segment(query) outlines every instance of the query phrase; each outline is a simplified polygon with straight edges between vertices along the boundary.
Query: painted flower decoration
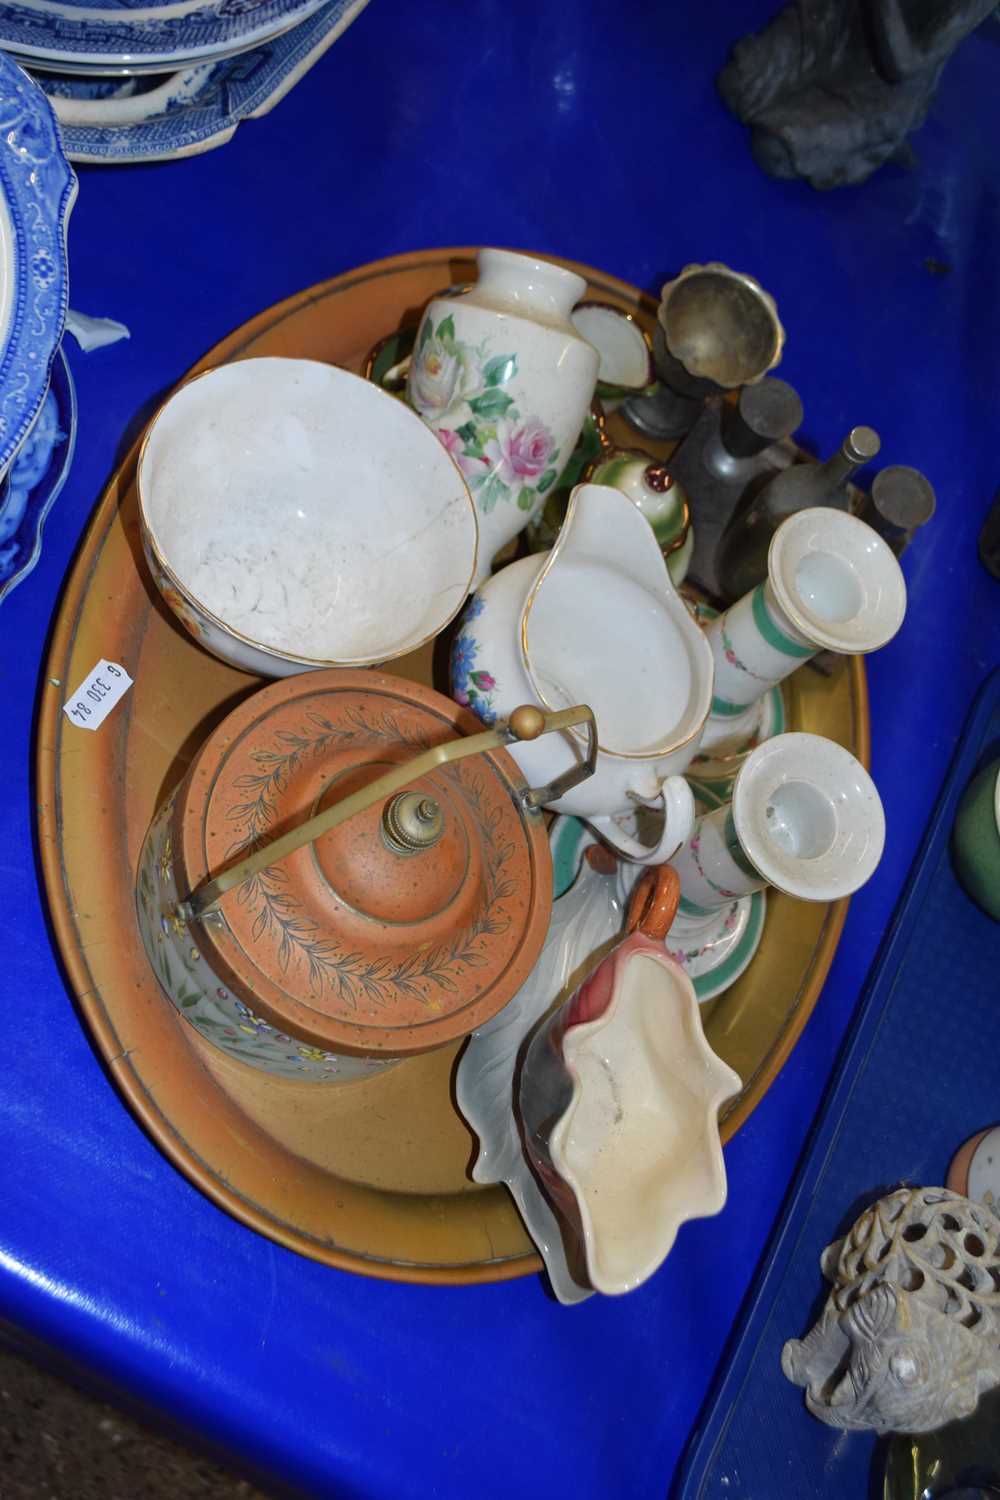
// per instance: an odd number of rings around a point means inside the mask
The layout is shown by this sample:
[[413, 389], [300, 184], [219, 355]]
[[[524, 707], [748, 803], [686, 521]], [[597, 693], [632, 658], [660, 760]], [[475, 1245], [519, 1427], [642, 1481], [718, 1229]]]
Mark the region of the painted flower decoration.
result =
[[554, 449], [552, 435], [539, 419], [534, 418], [518, 423], [502, 417], [496, 423], [495, 437], [485, 443], [484, 452], [493, 465], [496, 476], [505, 486], [514, 487], [536, 479], [544, 473]]
[[[478, 639], [463, 627], [452, 645], [451, 667], [452, 696], [459, 704], [471, 708], [489, 728], [494, 724], [497, 716], [493, 701], [497, 686], [496, 678], [488, 671], [475, 665], [479, 647]], [[473, 615], [471, 605], [466, 614], [466, 623], [481, 612], [481, 605]]]
[[431, 315], [423, 320], [410, 367], [407, 392], [411, 404], [435, 431], [464, 476], [482, 514], [489, 514], [498, 503], [515, 503], [522, 510], [532, 513], [557, 479], [559, 451], [550, 431], [538, 417], [522, 415], [516, 403], [517, 352], [491, 353], [487, 339], [475, 347], [456, 338], [454, 316], [450, 311], [435, 327]]
[[471, 369], [465, 346], [455, 339], [453, 318], [447, 317], [440, 323], [436, 332], [428, 333], [431, 324], [425, 323], [420, 343], [411, 363], [409, 392], [412, 403], [425, 419], [435, 421], [461, 402], [477, 384], [477, 371]]
[[478, 475], [484, 475], [488, 466], [486, 458], [466, 454], [464, 441], [457, 432], [444, 428], [438, 428], [437, 433], [438, 438], [454, 460], [465, 478], [472, 478]]

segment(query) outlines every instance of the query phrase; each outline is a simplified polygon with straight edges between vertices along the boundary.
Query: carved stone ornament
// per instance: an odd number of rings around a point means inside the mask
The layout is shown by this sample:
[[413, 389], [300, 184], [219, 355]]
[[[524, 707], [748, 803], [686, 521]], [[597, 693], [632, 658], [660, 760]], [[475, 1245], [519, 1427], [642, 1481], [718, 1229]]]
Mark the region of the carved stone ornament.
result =
[[902, 1188], [877, 1201], [858, 1218], [847, 1237], [828, 1246], [821, 1259], [822, 1274], [833, 1284], [821, 1317], [805, 1338], [789, 1340], [782, 1351], [782, 1369], [788, 1380], [805, 1387], [808, 1410], [829, 1425], [850, 1430], [927, 1432], [974, 1411], [981, 1394], [1000, 1383], [1000, 1218], [991, 1210], [946, 1188]]

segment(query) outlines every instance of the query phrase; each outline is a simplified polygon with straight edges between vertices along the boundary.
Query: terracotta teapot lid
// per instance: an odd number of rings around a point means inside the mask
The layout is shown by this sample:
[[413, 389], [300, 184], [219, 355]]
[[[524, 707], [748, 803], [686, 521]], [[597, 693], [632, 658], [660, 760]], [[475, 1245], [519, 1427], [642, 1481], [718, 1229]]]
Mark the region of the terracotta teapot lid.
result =
[[[324, 1050], [366, 1055], [405, 1055], [437, 1047], [482, 1025], [516, 993], [535, 963], [547, 931], [551, 905], [551, 863], [543, 817], [517, 801], [526, 784], [512, 757], [500, 749], [435, 768], [386, 804], [376, 804], [232, 889], [191, 925], [192, 936], [218, 976], [259, 1016], [296, 1039]], [[331, 670], [303, 674], [273, 683], [244, 702], [213, 733], [193, 761], [174, 808], [172, 838], [179, 892], [191, 891], [222, 868], [430, 748], [483, 728], [471, 713], [426, 687], [369, 670]]]

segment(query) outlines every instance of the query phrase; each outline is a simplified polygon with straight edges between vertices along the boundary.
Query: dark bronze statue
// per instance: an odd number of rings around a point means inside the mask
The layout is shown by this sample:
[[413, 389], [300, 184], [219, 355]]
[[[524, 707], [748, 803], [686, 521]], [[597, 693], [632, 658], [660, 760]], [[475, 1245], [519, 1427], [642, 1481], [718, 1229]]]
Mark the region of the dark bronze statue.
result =
[[802, 177], [820, 189], [861, 182], [891, 157], [907, 154], [906, 136], [923, 122], [947, 59], [962, 40], [996, 8], [997, 0], [797, 0], [780, 11], [762, 31], [739, 40], [717, 81], [723, 100], [740, 121], [752, 127], [752, 152], [760, 168], [776, 177]]

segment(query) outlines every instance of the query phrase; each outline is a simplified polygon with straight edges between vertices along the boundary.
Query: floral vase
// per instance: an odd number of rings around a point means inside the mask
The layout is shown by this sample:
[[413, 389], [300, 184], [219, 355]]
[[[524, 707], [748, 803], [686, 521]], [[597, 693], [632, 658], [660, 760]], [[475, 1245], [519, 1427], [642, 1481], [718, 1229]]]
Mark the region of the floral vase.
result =
[[478, 253], [479, 281], [462, 296], [436, 298], [428, 304], [418, 331], [406, 389], [410, 404], [434, 430], [459, 467], [475, 499], [480, 531], [477, 585], [488, 577], [494, 555], [520, 532], [538, 512], [573, 452], [596, 388], [599, 354], [575, 329], [568, 315], [586, 290], [586, 282], [576, 274], [545, 261], [493, 248]]

